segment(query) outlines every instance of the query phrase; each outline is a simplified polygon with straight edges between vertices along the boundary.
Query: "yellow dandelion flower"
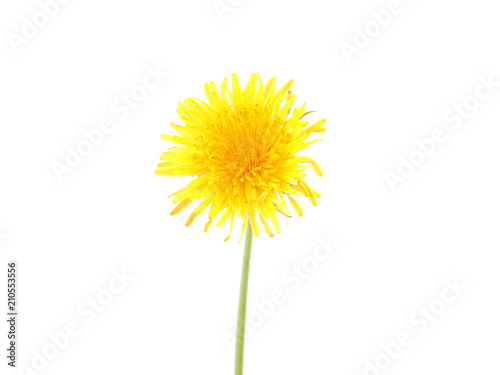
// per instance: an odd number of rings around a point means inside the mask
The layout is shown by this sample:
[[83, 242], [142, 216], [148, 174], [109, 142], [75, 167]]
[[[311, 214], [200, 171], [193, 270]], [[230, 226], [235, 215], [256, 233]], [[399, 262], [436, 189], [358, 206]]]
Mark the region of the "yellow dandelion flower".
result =
[[214, 82], [206, 83], [203, 88], [208, 102], [193, 98], [189, 98], [179, 104], [177, 113], [185, 125], [170, 124], [179, 135], [162, 135], [162, 139], [178, 145], [163, 153], [156, 174], [163, 176], [196, 176], [190, 183], [170, 196], [176, 206], [170, 215], [176, 215], [197, 200], [203, 199], [186, 220], [186, 225], [190, 226], [195, 218], [208, 209], [208, 221], [205, 226], [205, 233], [220, 213], [216, 226], [220, 227], [230, 219], [230, 232], [225, 241], [230, 238], [235, 218], [243, 218], [242, 236], [249, 220], [254, 235], [259, 236], [259, 222], [269, 236], [274, 237], [274, 231], [280, 232], [277, 213], [290, 217], [286, 199], [299, 216], [304, 215], [301, 206], [292, 196], [303, 195], [315, 206], [320, 194], [311, 188], [304, 180], [306, 167], [312, 167], [317, 176], [323, 174], [317, 162], [307, 157], [295, 155], [319, 139], [307, 141], [311, 134], [324, 132], [325, 118], [312, 124], [301, 119], [310, 112], [305, 112], [305, 105], [291, 109], [296, 97], [290, 90], [293, 84], [292, 79], [276, 92], [276, 78], [271, 79], [264, 85], [259, 74], [252, 74], [243, 91], [236, 75], [232, 74], [231, 91], [228, 87], [228, 79], [224, 79], [219, 92]]

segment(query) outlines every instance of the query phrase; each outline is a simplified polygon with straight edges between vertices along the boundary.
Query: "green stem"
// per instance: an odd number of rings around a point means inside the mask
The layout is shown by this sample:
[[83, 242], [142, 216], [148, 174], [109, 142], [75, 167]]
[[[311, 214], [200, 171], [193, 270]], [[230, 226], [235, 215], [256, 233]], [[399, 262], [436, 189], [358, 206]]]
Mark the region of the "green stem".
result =
[[245, 327], [247, 304], [248, 284], [251, 253], [253, 234], [250, 222], [248, 222], [246, 234], [241, 278], [238, 317], [236, 335], [235, 373], [235, 375], [243, 375], [243, 370], [244, 345], [245, 333]]

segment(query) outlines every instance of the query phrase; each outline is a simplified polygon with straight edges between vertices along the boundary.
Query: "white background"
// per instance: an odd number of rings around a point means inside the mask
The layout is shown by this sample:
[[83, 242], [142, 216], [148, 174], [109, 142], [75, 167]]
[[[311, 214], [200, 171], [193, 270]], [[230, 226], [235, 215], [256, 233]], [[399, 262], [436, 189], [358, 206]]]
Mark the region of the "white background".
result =
[[[297, 102], [316, 112], [309, 120], [327, 119], [324, 141], [310, 147], [305, 154], [319, 161], [325, 174], [321, 179], [311, 172], [306, 181], [323, 195], [316, 208], [301, 199], [306, 216], [282, 222], [282, 233], [272, 239], [262, 236], [254, 241], [249, 297], [249, 313], [276, 288], [286, 294], [286, 301], [275, 309], [246, 340], [245, 374], [361, 374], [383, 351], [381, 345], [395, 340], [400, 332], [408, 331], [413, 341], [381, 374], [444, 374], [497, 373], [500, 329], [498, 254], [500, 244], [499, 113], [500, 86], [455, 130], [443, 120], [443, 114], [474, 93], [481, 77], [500, 81], [499, 5], [490, 0], [462, 1], [401, 0], [399, 13], [349, 61], [341, 49], [342, 42], [353, 45], [358, 26], [362, 31], [374, 17], [370, 12], [388, 9], [388, 1], [282, 1], [244, 0], [219, 17], [210, 0], [196, 1], [69, 1], [15, 52], [10, 32], [22, 36], [23, 16], [31, 20], [41, 7], [37, 1], [19, 0], [0, 4], [0, 24], [4, 36], [0, 48], [0, 184], [1, 284], [6, 282], [7, 260], [19, 262], [19, 321], [18, 364], [31, 368], [34, 351], [41, 352], [50, 344], [49, 333], [61, 332], [70, 321], [81, 329], [39, 374], [232, 374], [234, 359], [223, 338], [235, 329], [242, 250], [236, 235], [226, 244], [227, 226], [202, 233], [206, 214], [187, 229], [181, 216], [169, 216], [173, 206], [167, 196], [186, 184], [186, 179], [155, 176], [154, 169], [168, 144], [160, 139], [162, 133], [174, 134], [169, 121], [178, 122], [177, 103], [189, 96], [203, 98], [203, 83], [238, 74], [243, 84], [254, 71], [266, 80], [276, 76], [280, 85], [293, 78]], [[392, 192], [383, 173], [397, 171], [400, 155], [407, 159], [416, 146], [414, 141], [428, 138], [436, 127], [445, 130], [447, 139]], [[68, 146], [74, 148], [84, 139], [82, 131], [96, 128], [104, 117], [113, 120], [114, 130], [60, 182], [52, 167], [53, 161], [64, 163]], [[141, 83], [150, 66], [170, 73], [125, 120], [111, 109], [112, 102]], [[454, 280], [467, 287], [422, 333], [408, 320], [423, 306], [428, 306]], [[123, 269], [135, 278], [88, 324], [76, 309], [107, 288], [109, 281]], [[297, 291], [282, 277], [313, 254], [319, 238], [338, 242], [341, 247], [309, 274]], [[5, 354], [7, 325], [2, 325], [0, 341]], [[1, 374], [13, 373], [2, 354]], [[0, 303], [6, 305], [4, 285]]]

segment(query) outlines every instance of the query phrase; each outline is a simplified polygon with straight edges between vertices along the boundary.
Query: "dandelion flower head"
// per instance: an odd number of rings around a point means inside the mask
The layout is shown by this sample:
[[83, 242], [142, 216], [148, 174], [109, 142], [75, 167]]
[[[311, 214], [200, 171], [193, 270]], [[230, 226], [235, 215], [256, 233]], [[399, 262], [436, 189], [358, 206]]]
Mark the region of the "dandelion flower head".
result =
[[178, 135], [161, 135], [163, 139], [176, 145], [163, 152], [156, 174], [163, 176], [194, 176], [193, 180], [170, 196], [176, 205], [171, 215], [177, 214], [196, 201], [200, 202], [187, 218], [186, 225], [190, 226], [196, 218], [208, 209], [208, 221], [204, 227], [205, 233], [220, 214], [215, 226], [219, 227], [230, 220], [230, 232], [225, 241], [230, 238], [236, 216], [243, 221], [241, 237], [249, 221], [255, 236], [259, 235], [259, 221], [266, 233], [271, 237], [280, 232], [277, 213], [291, 218], [287, 202], [300, 217], [304, 212], [294, 196], [303, 195], [315, 206], [320, 195], [304, 181], [306, 168], [311, 167], [318, 176], [323, 174], [317, 162], [308, 157], [295, 155], [319, 139], [308, 140], [312, 133], [321, 133], [325, 131], [323, 119], [311, 124], [303, 119], [309, 112], [305, 112], [305, 105], [292, 109], [296, 97], [290, 90], [293, 84], [292, 79], [276, 92], [276, 77], [263, 84], [259, 74], [252, 74], [244, 89], [240, 86], [237, 76], [232, 74], [230, 89], [228, 79], [223, 80], [219, 92], [214, 82], [206, 83], [204, 89], [207, 101], [189, 98], [179, 104], [177, 112], [184, 125], [170, 124]]

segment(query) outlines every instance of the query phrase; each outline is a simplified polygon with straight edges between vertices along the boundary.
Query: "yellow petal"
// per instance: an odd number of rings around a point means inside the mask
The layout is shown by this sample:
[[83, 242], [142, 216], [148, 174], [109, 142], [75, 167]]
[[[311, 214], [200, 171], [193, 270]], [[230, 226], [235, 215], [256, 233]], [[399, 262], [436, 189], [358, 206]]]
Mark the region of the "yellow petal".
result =
[[297, 214], [301, 217], [304, 215], [302, 208], [298, 202], [290, 196], [288, 194], [288, 197], [293, 208]]
[[245, 229], [247, 228], [248, 218], [248, 214], [244, 214], [243, 221], [243, 223], [240, 237], [239, 242], [240, 244], [242, 239], [243, 237], [244, 232], [245, 234]]
[[278, 220], [277, 219], [276, 214], [273, 212], [270, 213], [270, 218], [274, 228], [277, 233], [280, 233], [280, 229]]
[[322, 175], [323, 177], [323, 172], [318, 163], [314, 162], [312, 165], [312, 167], [316, 174], [321, 177]]
[[259, 236], [259, 228], [258, 224], [256, 220], [256, 215], [255, 208], [252, 206], [250, 206], [250, 224], [251, 224], [254, 236], [257, 237]]
[[203, 211], [207, 208], [210, 203], [211, 202], [206, 199], [205, 199], [195, 208], [186, 221], [185, 224], [188, 227], [193, 223], [194, 219], [203, 213]]
[[274, 234], [271, 229], [269, 225], [261, 215], [259, 215], [260, 219], [261, 222], [268, 236], [272, 238], [273, 236], [274, 238]]
[[231, 216], [230, 229], [229, 235], [224, 239], [224, 242], [228, 241], [230, 238], [232, 233], [234, 220], [235, 216], [235, 212], [233, 212]]
[[204, 228], [204, 232], [208, 232], [210, 226], [213, 222], [215, 218], [216, 217], [210, 217], [208, 222], [206, 223]]
[[175, 215], [180, 212], [182, 211], [190, 205], [193, 201], [190, 199], [187, 198], [182, 201], [171, 211], [170, 215]]

